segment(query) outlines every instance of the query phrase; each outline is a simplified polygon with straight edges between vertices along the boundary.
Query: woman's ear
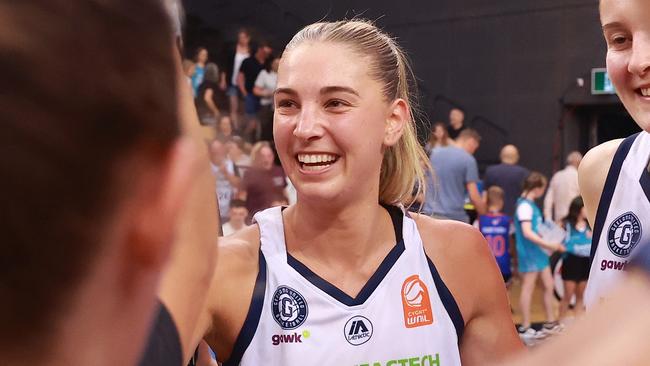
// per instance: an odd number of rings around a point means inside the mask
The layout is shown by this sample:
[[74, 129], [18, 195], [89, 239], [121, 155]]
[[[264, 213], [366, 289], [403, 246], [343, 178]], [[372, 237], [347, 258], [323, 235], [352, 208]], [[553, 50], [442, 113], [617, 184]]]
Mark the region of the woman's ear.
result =
[[400, 98], [399, 98], [392, 102], [388, 110], [388, 114], [385, 128], [384, 145], [391, 146], [395, 145], [399, 140], [404, 132], [404, 130], [410, 121], [410, 111], [407, 102]]

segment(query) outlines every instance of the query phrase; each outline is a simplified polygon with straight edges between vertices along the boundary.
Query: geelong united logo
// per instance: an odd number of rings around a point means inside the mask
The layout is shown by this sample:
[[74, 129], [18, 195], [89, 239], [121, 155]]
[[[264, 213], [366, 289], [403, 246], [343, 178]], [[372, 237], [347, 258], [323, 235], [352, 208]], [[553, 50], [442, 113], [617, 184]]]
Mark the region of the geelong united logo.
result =
[[425, 283], [420, 279], [418, 275], [412, 275], [405, 280], [402, 287], [401, 293], [404, 315], [404, 320], [406, 328], [412, 328], [432, 324], [433, 322], [433, 314], [428, 291]]
[[347, 341], [351, 344], [357, 346], [366, 343], [372, 337], [373, 331], [373, 326], [372, 322], [368, 319], [362, 316], [354, 316], [345, 323], [344, 330], [344, 335]]
[[304, 323], [308, 315], [308, 306], [303, 296], [295, 290], [286, 286], [279, 286], [273, 295], [271, 308], [273, 317], [282, 329], [295, 329]]
[[610, 250], [613, 254], [619, 257], [628, 257], [633, 249], [641, 239], [642, 229], [641, 223], [635, 214], [631, 212], [628, 212], [621, 215], [612, 222], [609, 228], [607, 238], [607, 243]]

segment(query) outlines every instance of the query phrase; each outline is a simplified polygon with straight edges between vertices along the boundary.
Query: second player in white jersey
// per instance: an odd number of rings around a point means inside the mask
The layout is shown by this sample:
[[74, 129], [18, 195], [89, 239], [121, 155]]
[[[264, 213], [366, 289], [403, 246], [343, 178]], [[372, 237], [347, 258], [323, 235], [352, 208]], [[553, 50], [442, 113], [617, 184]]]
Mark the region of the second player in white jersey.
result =
[[600, 301], [623, 277], [631, 254], [639, 245], [650, 245], [650, 174], [648, 170], [648, 158], [650, 154], [650, 133], [642, 132], [629, 137], [621, 142], [614, 155], [599, 202], [595, 220], [592, 250], [592, 261], [589, 279], [585, 295], [587, 308]]

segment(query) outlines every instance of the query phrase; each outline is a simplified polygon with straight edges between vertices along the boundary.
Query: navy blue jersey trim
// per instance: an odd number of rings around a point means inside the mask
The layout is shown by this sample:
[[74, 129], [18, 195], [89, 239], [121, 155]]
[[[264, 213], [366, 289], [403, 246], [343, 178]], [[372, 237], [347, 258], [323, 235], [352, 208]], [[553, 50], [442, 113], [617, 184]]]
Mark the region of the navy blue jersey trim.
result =
[[458, 344], [460, 344], [464, 330], [465, 323], [456, 301], [449, 289], [448, 289], [430, 258], [426, 255], [429, 268], [432, 276], [439, 296], [447, 312], [451, 319], [456, 331], [458, 339], [457, 340]]
[[312, 284], [338, 301], [347, 306], [354, 306], [363, 304], [372, 294], [385, 277], [401, 255], [405, 249], [402, 234], [403, 213], [399, 208], [390, 206], [383, 206], [388, 210], [394, 227], [397, 243], [386, 256], [377, 269], [355, 298], [352, 297], [318, 275], [294, 257], [287, 253], [287, 263]]
[[644, 167], [643, 171], [640, 178], [639, 182], [644, 193], [649, 202], [650, 202], [650, 170], [649, 172], [650, 166], [650, 160], [649, 160]]
[[267, 268], [265, 257], [260, 249], [259, 254], [259, 269], [254, 288], [250, 306], [246, 318], [235, 343], [229, 359], [223, 363], [223, 366], [234, 366], [239, 365], [244, 353], [250, 344], [257, 329], [260, 319], [264, 301], [266, 284]]
[[639, 132], [624, 139], [619, 146], [612, 161], [600, 198], [594, 225], [594, 234], [592, 238], [592, 243], [590, 257], [590, 263], [592, 263], [598, 246], [599, 241], [611, 202], [620, 172], [624, 161], [634, 141], [639, 134]]

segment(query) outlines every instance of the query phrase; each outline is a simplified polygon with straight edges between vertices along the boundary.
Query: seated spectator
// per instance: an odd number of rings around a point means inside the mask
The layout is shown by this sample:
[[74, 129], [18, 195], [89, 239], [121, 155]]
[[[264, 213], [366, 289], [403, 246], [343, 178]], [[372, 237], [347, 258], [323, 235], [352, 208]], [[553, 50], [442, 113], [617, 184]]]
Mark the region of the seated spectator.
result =
[[249, 148], [247, 143], [239, 136], [233, 136], [227, 144], [228, 155], [229, 159], [233, 161], [237, 167], [239, 176], [242, 177], [246, 171], [251, 165], [251, 158], [249, 154]]
[[249, 212], [249, 221], [256, 212], [271, 207], [271, 204], [278, 195], [283, 195], [286, 184], [286, 176], [281, 166], [274, 165], [275, 155], [269, 143], [264, 140], [255, 144], [251, 152], [252, 161], [252, 165], [244, 174], [239, 194], [239, 198], [246, 201]]
[[197, 94], [195, 99], [197, 111], [201, 124], [215, 126], [217, 122], [222, 114], [228, 114], [229, 103], [225, 94], [220, 88], [218, 84], [219, 76], [219, 71], [217, 65], [213, 63], [208, 63], [205, 67], [203, 81], [197, 89]]
[[222, 226], [223, 231], [223, 235], [226, 236], [236, 232], [246, 227], [246, 220], [248, 216], [248, 210], [244, 201], [238, 199], [234, 199], [230, 201], [230, 207], [228, 213], [229, 221]]
[[228, 156], [225, 144], [216, 139], [210, 145], [210, 156], [212, 171], [216, 179], [216, 192], [219, 204], [219, 211], [221, 214], [221, 220], [225, 222], [228, 218], [228, 214], [231, 200], [235, 191], [239, 189], [240, 182], [241, 180], [237, 173], [237, 167]]
[[230, 115], [226, 114], [222, 114], [218, 120], [216, 138], [222, 142], [225, 143], [229, 142], [234, 136], [238, 136], [234, 132], [232, 123], [232, 119]]
[[513, 217], [517, 199], [521, 195], [523, 183], [526, 178], [530, 173], [529, 170], [518, 164], [519, 158], [519, 153], [517, 147], [509, 144], [504, 146], [501, 150], [500, 155], [501, 164], [489, 166], [486, 171], [484, 181], [484, 186], [488, 189], [493, 186], [499, 186], [504, 192], [504, 206], [503, 210], [506, 215]]

